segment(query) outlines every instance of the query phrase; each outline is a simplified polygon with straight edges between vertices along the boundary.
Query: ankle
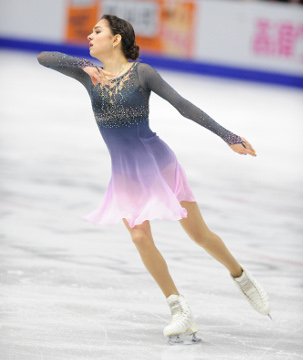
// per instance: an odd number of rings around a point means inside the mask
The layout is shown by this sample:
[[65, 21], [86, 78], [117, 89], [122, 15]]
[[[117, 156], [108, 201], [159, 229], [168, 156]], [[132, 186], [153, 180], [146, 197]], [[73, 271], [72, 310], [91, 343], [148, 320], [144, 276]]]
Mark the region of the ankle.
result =
[[166, 294], [165, 295], [166, 298], [171, 297], [169, 296], [173, 295], [179, 296], [180, 295], [178, 291], [173, 291], [175, 292], [170, 292]]
[[243, 273], [243, 270], [240, 266], [240, 270], [233, 272], [231, 272], [231, 275], [235, 278], [236, 278], [240, 277]]

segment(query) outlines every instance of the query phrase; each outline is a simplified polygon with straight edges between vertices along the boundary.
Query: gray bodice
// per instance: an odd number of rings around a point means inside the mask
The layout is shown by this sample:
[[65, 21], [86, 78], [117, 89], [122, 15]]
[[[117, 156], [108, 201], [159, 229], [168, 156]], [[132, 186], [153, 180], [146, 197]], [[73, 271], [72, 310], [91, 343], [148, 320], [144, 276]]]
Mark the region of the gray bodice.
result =
[[203, 111], [179, 95], [159, 74], [154, 68], [147, 64], [138, 62], [134, 62], [129, 70], [123, 75], [112, 80], [112, 85], [99, 84], [94, 85], [91, 80], [90, 76], [82, 69], [87, 66], [97, 66], [88, 60], [70, 56], [57, 52], [43, 52], [38, 55], [38, 60], [41, 65], [51, 68], [76, 79], [82, 83], [86, 88], [90, 96], [95, 117], [100, 130], [103, 128], [120, 128], [131, 127], [144, 121], [148, 121], [149, 107], [149, 99], [151, 90], [169, 102], [185, 117], [194, 121], [219, 136], [229, 145], [241, 143], [241, 138], [223, 127], [215, 121]]

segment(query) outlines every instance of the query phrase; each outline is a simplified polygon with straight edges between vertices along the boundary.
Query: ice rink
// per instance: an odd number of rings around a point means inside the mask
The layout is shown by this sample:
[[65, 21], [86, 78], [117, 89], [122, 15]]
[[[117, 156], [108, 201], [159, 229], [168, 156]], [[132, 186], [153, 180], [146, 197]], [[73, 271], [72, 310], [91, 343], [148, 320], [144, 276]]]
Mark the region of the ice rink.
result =
[[266, 289], [271, 300], [273, 322], [254, 311], [234, 285], [227, 270], [188, 237], [178, 222], [152, 221], [151, 226], [155, 242], [165, 259], [180, 293], [184, 295], [195, 315], [202, 343], [191, 346], [168, 346], [161, 331], [169, 321], [170, 313], [164, 295], [145, 268], [122, 220], [116, 227], [97, 227], [79, 218], [97, 207], [110, 180], [110, 157], [94, 119], [88, 95], [84, 87], [75, 80], [39, 65], [36, 59], [37, 54], [1, 51], [1, 120], [0, 137], [1, 197], [0, 254], [1, 284], [0, 297], [1, 311], [0, 360], [96, 360], [226, 360], [288, 360], [303, 359], [303, 206], [302, 202], [303, 188], [302, 140], [303, 126], [303, 94], [301, 90], [159, 70], [163, 77], [180, 93], [232, 132], [245, 137], [256, 150], [257, 158], [237, 155], [217, 136], [192, 121], [182, 117], [170, 104], [153, 94], [151, 100], [150, 126], [173, 150], [184, 169], [205, 221], [211, 229], [219, 235], [239, 262], [248, 268]]

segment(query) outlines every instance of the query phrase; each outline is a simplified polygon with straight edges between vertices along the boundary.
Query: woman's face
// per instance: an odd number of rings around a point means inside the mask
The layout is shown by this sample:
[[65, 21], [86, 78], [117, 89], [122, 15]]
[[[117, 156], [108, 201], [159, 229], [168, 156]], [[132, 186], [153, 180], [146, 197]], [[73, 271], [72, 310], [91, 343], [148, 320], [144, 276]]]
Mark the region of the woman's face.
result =
[[90, 53], [91, 56], [96, 57], [99, 55], [105, 54], [112, 50], [113, 49], [113, 45], [115, 38], [112, 34], [108, 23], [106, 19], [101, 19], [95, 26], [92, 33], [88, 36]]

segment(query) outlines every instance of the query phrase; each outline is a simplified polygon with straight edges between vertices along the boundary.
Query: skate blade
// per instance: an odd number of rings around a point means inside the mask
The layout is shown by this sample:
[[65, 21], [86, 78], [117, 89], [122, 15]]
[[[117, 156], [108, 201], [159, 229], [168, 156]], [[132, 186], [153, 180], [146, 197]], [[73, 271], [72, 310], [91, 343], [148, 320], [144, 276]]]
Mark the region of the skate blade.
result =
[[196, 337], [196, 333], [187, 334], [187, 333], [176, 334], [170, 335], [167, 338], [168, 344], [173, 345], [193, 345], [202, 342], [202, 339]]

